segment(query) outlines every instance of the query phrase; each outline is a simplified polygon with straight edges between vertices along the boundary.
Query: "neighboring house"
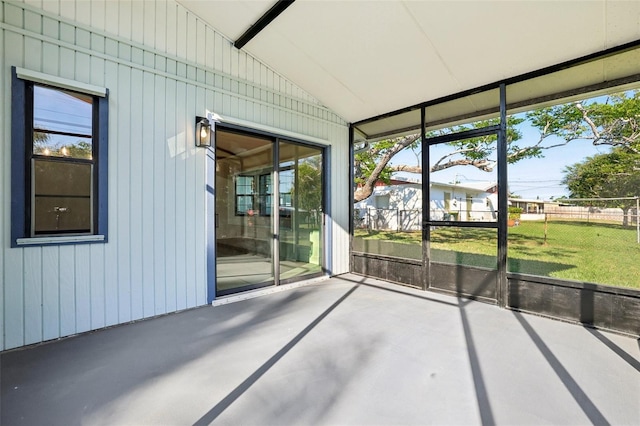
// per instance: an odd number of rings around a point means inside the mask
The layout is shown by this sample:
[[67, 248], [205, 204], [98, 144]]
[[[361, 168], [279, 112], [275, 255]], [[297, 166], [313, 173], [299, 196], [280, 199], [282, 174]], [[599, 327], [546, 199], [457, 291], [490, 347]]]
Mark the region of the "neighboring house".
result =
[[509, 198], [508, 201], [510, 207], [516, 207], [522, 209], [520, 220], [526, 221], [535, 220], [544, 220], [545, 206], [557, 204], [550, 201], [546, 201], [537, 199]]
[[[353, 205], [360, 217], [360, 226], [376, 229], [417, 230], [421, 229], [422, 190], [420, 182], [400, 179], [392, 179], [388, 185], [381, 182], [377, 183], [370, 197]], [[490, 182], [484, 182], [457, 184], [452, 184], [437, 182], [431, 182], [430, 187], [430, 220], [477, 221], [497, 221], [497, 184]]]

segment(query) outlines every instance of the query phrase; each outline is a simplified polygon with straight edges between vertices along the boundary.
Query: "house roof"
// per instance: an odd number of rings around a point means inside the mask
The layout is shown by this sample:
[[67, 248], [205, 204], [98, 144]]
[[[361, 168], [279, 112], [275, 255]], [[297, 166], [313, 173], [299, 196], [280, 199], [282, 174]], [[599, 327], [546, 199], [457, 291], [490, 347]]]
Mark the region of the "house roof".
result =
[[[256, 34], [245, 43], [243, 49], [295, 83], [354, 125], [361, 137], [372, 139], [414, 130], [420, 126], [420, 106], [438, 102], [437, 107], [426, 108], [427, 125], [434, 128], [441, 124], [471, 116], [495, 114], [499, 103], [497, 82], [509, 83], [508, 101], [511, 111], [557, 98], [570, 98], [578, 88], [589, 86], [595, 91], [607, 85], [636, 81], [640, 72], [640, 2], [612, 0], [503, 1], [493, 0], [467, 1], [333, 1], [299, 0], [295, 1], [255, 0], [213, 1], [178, 0], [184, 5], [231, 40], [236, 41], [252, 27]], [[272, 21], [263, 21], [265, 27], [254, 25], [277, 3], [287, 3]], [[463, 95], [443, 103], [453, 94]], [[567, 65], [580, 65], [569, 69]]]
[[[431, 187], [441, 187], [450, 188], [458, 190], [470, 190], [478, 192], [489, 192], [498, 185], [494, 182], [474, 182], [456, 183], [458, 184], [431, 181]], [[421, 188], [422, 185], [420, 181], [407, 181], [391, 179], [390, 183], [386, 184], [381, 181], [376, 182], [374, 189], [376, 195], [379, 195], [390, 187], [395, 186], [401, 187], [404, 186], [409, 186]]]

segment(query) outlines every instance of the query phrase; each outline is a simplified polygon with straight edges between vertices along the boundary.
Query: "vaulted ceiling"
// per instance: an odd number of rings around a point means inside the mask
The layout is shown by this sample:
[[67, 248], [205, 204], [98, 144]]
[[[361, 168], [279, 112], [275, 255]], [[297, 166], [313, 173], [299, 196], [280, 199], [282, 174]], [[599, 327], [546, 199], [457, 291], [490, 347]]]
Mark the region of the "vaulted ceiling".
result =
[[[361, 130], [369, 135], [389, 134], [415, 125], [417, 112], [408, 107], [509, 79], [629, 43], [635, 48], [640, 37], [640, 1], [589, 0], [521, 1], [474, 0], [470, 1], [369, 1], [296, 0], [242, 48], [307, 91], [346, 120], [353, 123], [405, 108], [404, 114], [388, 117], [384, 125], [373, 128], [362, 124]], [[640, 57], [636, 49], [625, 57], [607, 58], [567, 72], [514, 89], [511, 103], [524, 103], [526, 97], [538, 97], [571, 90], [581, 85], [592, 85], [640, 73]], [[179, 0], [182, 4], [230, 39], [235, 42], [275, 4], [275, 0], [225, 1]], [[483, 102], [481, 94], [453, 106], [456, 111], [480, 111], [495, 104], [496, 93], [487, 92]], [[444, 119], [457, 113], [441, 111]]]

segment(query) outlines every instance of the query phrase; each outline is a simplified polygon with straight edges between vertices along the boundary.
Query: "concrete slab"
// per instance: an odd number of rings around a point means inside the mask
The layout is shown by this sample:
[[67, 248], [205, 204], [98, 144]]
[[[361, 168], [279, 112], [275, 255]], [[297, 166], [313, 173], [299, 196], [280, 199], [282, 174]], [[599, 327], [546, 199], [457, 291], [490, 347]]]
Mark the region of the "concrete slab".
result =
[[143, 424], [459, 424], [640, 424], [640, 349], [638, 340], [548, 319], [503, 310], [491, 305], [411, 289], [353, 275], [339, 277], [214, 307], [210, 306], [1, 354], [1, 424], [10, 425]]

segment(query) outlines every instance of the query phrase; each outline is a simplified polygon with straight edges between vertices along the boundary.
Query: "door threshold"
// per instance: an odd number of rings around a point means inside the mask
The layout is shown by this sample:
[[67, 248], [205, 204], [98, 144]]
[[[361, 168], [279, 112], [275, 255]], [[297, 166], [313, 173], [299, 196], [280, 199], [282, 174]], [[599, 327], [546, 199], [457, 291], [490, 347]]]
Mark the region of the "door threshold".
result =
[[328, 275], [300, 281], [292, 283], [285, 284], [252, 290], [247, 291], [242, 293], [219, 297], [212, 301], [211, 304], [214, 307], [245, 300], [280, 292], [296, 288], [314, 284], [328, 280], [331, 277]]

